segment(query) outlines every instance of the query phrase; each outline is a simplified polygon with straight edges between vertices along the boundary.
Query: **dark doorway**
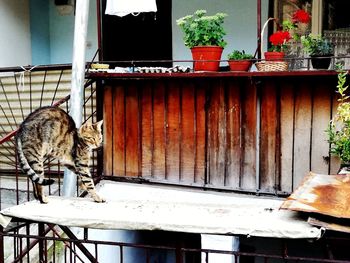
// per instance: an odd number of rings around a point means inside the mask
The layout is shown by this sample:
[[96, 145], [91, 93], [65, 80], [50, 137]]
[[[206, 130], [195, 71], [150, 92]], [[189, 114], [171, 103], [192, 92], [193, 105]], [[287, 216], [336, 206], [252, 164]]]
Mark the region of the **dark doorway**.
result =
[[[106, 0], [102, 0], [102, 47], [103, 51], [102, 58], [103, 61], [120, 61], [115, 65], [123, 66], [127, 66], [127, 63], [120, 63], [123, 61], [147, 60], [149, 61], [172, 60], [172, 33], [171, 10], [171, 0], [156, 0], [158, 12], [141, 13], [137, 15], [130, 14], [123, 17], [113, 16], [104, 14], [106, 5]], [[171, 66], [171, 62], [159, 62], [157, 63], [148, 62], [136, 65], [149, 66]]]
[[349, 14], [350, 6], [350, 1], [340, 0], [327, 0], [323, 2], [325, 3], [324, 4], [323, 11], [324, 9], [323, 24], [323, 30], [336, 30], [343, 29], [348, 30], [350, 27], [350, 18]]

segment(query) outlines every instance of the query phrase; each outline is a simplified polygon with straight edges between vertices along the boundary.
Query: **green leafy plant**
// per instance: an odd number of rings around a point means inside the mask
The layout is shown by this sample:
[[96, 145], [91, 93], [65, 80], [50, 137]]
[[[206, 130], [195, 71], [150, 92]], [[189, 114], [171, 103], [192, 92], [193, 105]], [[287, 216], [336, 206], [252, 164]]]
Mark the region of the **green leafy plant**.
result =
[[235, 50], [233, 51], [227, 55], [228, 59], [231, 60], [247, 60], [252, 59], [255, 57], [251, 54], [246, 54], [244, 50], [240, 51], [239, 50]]
[[301, 42], [305, 51], [311, 56], [318, 56], [333, 55], [334, 53], [334, 48], [331, 42], [329, 41], [325, 38], [320, 35], [315, 35], [309, 34], [309, 35], [301, 37]]
[[210, 16], [206, 16], [207, 10], [198, 10], [192, 15], [188, 15], [177, 20], [177, 24], [182, 30], [184, 34], [184, 42], [187, 47], [191, 48], [197, 46], [216, 46], [225, 47], [227, 43], [223, 38], [226, 33], [223, 26], [224, 18], [228, 15], [224, 13], [218, 13], [214, 15]]
[[341, 96], [338, 100], [339, 104], [337, 108], [336, 114], [332, 120], [331, 120], [326, 132], [328, 136], [328, 141], [331, 146], [330, 152], [331, 154], [339, 157], [342, 163], [350, 163], [350, 106], [349, 97], [346, 93], [349, 87], [346, 83], [347, 71], [343, 70], [339, 65], [337, 65], [338, 73], [338, 78], [337, 93]]

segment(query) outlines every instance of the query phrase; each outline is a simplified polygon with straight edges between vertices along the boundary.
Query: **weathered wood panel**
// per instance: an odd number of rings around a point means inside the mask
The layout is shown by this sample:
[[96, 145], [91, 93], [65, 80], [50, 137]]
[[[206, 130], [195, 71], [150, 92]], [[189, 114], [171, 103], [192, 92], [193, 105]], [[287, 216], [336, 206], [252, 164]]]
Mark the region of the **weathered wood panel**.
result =
[[181, 146], [180, 139], [181, 134], [180, 127], [180, 113], [181, 115], [180, 106], [180, 87], [170, 84], [167, 90], [167, 123], [166, 128], [167, 132], [166, 145], [166, 169], [167, 179], [171, 181], [176, 182], [180, 180], [180, 173], [181, 169], [180, 164], [180, 159], [181, 155], [180, 150]]
[[312, 89], [313, 96], [312, 119], [312, 139], [311, 146], [312, 144], [311, 153], [311, 170], [316, 173], [327, 174], [329, 173], [329, 164], [325, 160], [329, 154], [329, 144], [325, 141], [327, 141], [327, 135], [325, 131], [329, 124], [329, 120], [331, 117], [331, 107], [332, 103], [331, 100], [334, 89], [330, 89], [329, 83], [321, 83]]
[[193, 184], [195, 176], [195, 137], [195, 101], [195, 92], [194, 94], [195, 87], [191, 84], [185, 87], [181, 87], [181, 137], [180, 135], [181, 140], [180, 144], [181, 154], [181, 174], [180, 181], [188, 182]]
[[260, 157], [259, 161], [260, 165], [259, 169], [260, 179], [260, 189], [267, 191], [274, 191], [276, 182], [277, 176], [279, 172], [277, 159], [276, 152], [278, 148], [278, 144], [277, 140], [279, 136], [279, 131], [277, 130], [278, 112], [277, 102], [279, 98], [277, 96], [277, 89], [275, 83], [269, 81], [267, 85], [261, 88], [260, 113]]
[[293, 83], [289, 82], [286, 82], [280, 91], [280, 128], [281, 150], [280, 148], [281, 156], [281, 172], [280, 191], [291, 192], [293, 187], [293, 165], [294, 157], [293, 153], [294, 145], [294, 104], [295, 100], [294, 95], [294, 90]]
[[267, 192], [275, 193], [277, 191], [290, 192], [297, 187], [309, 170], [325, 173], [338, 169], [339, 162], [332, 158], [330, 164], [323, 161], [328, 155], [329, 146], [325, 139], [324, 131], [337, 104], [333, 95], [332, 79], [315, 81], [314, 77], [294, 78], [290, 76], [285, 78], [211, 78], [207, 79], [195, 78], [124, 79], [108, 82], [104, 89], [105, 148], [104, 153], [104, 175], [127, 176], [139, 176], [158, 181], [217, 188]]
[[242, 143], [242, 164], [241, 183], [240, 187], [244, 189], [254, 190], [257, 187], [256, 182], [257, 181], [256, 176], [256, 148], [257, 140], [256, 136], [257, 122], [257, 90], [255, 85], [248, 85], [248, 83], [241, 89], [242, 93], [242, 108], [241, 125], [242, 133], [241, 137]]
[[139, 160], [140, 156], [139, 151], [139, 108], [137, 87], [132, 83], [125, 91], [125, 139], [125, 175], [130, 176], [139, 176]]
[[116, 86], [113, 90], [113, 100], [112, 113], [111, 115], [113, 119], [113, 137], [112, 146], [113, 152], [112, 156], [113, 166], [113, 174], [119, 176], [126, 176], [125, 164], [126, 166], [125, 159], [125, 147], [126, 149], [125, 140], [126, 135], [125, 132], [125, 91], [124, 87], [120, 86]]
[[104, 86], [103, 111], [103, 120], [104, 118], [103, 127], [104, 140], [103, 149], [103, 157], [104, 161], [103, 166], [103, 173], [107, 175], [112, 175], [113, 173], [113, 158], [111, 158], [113, 155], [113, 144], [114, 146], [113, 135], [114, 128], [113, 125], [113, 113], [112, 115], [113, 107], [113, 91], [114, 89], [110, 86], [106, 86], [105, 88]]
[[294, 136], [294, 153], [293, 151], [294, 158], [293, 169], [294, 173], [293, 180], [293, 189], [295, 189], [300, 183], [304, 177], [310, 171], [311, 167], [310, 158], [311, 151], [311, 147], [312, 104], [312, 98], [311, 89], [306, 83], [302, 83], [296, 88], [295, 99], [295, 113]]
[[241, 145], [241, 98], [240, 100], [241, 95], [240, 86], [241, 82], [237, 83], [229, 83], [227, 93], [227, 130], [226, 128], [227, 135], [227, 173], [225, 185], [229, 186], [233, 188], [239, 188], [241, 179], [242, 150]]
[[140, 105], [141, 110], [140, 114], [141, 122], [141, 136], [140, 134], [141, 142], [141, 175], [144, 177], [151, 177], [153, 174], [153, 147], [154, 147], [153, 143], [154, 139], [153, 134], [153, 114], [152, 93], [153, 91], [152, 86], [149, 82], [145, 82], [143, 87], [139, 91], [141, 95], [141, 107]]
[[215, 89], [211, 89], [210, 98], [210, 104], [208, 115], [208, 148], [209, 178], [209, 183], [213, 185], [219, 186], [223, 186], [225, 182], [225, 172], [226, 154], [225, 150], [226, 146], [226, 132], [225, 103], [225, 89], [222, 82], [220, 82]]
[[160, 82], [157, 86], [153, 88], [153, 98], [152, 96], [153, 104], [153, 146], [154, 144], [153, 153], [153, 176], [157, 179], [165, 179], [166, 177], [165, 160], [166, 162], [165, 153], [165, 147], [166, 143], [165, 141], [166, 135], [165, 137], [166, 132], [165, 121], [165, 90], [164, 83]]
[[206, 103], [206, 87], [200, 86], [199, 87], [195, 86], [195, 137], [195, 148], [196, 146], [195, 153], [195, 174], [194, 183], [200, 184], [204, 185], [205, 183], [206, 149], [206, 115], [205, 111]]

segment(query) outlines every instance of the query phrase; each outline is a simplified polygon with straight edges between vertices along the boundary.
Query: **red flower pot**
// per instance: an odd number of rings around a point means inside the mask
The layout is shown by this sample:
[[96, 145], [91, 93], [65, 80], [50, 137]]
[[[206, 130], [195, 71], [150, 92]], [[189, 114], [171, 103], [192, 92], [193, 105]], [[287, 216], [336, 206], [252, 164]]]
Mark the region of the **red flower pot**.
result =
[[274, 51], [270, 52], [264, 52], [264, 56], [266, 61], [283, 61], [285, 54], [284, 52], [277, 52]]
[[228, 63], [231, 71], [248, 71], [250, 68], [252, 64], [252, 61], [248, 60], [229, 60]]
[[218, 46], [199, 46], [191, 48], [192, 56], [192, 57], [194, 61], [194, 70], [197, 71], [218, 71], [219, 69], [220, 61], [223, 48]]

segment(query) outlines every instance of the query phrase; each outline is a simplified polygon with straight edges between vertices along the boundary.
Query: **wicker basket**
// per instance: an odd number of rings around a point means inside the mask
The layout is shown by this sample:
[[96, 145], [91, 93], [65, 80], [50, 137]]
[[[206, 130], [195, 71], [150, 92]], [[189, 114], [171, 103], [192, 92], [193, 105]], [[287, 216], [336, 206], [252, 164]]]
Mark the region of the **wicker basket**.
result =
[[[288, 62], [284, 61], [263, 61], [255, 63], [255, 65], [258, 71], [284, 71], [288, 70]], [[263, 27], [260, 35], [260, 39], [262, 40], [265, 29], [270, 21], [275, 21], [276, 23], [276, 19], [274, 18], [269, 18], [265, 23]], [[260, 47], [261, 49], [261, 54], [263, 54], [263, 47], [262, 43]]]
[[259, 62], [255, 63], [255, 65], [258, 71], [284, 71], [288, 70], [288, 62], [282, 61], [261, 61], [263, 62]]

